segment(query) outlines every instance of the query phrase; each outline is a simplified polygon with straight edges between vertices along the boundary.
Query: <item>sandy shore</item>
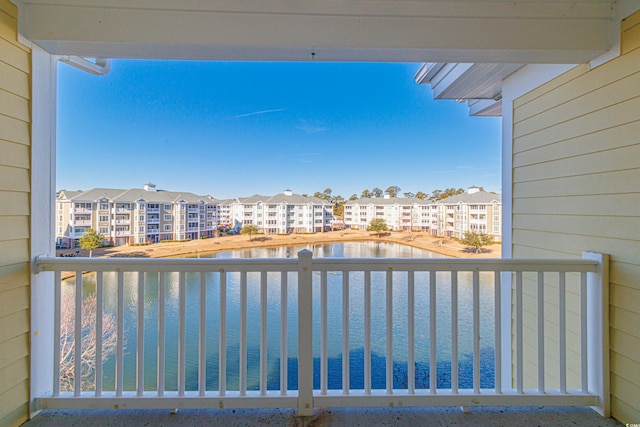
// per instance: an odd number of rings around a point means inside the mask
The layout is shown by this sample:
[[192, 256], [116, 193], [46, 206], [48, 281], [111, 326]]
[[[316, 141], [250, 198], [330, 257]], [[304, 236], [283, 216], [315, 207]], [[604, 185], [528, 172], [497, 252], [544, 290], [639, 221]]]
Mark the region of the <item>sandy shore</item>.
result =
[[[208, 253], [235, 250], [256, 247], [267, 247], [321, 243], [356, 241], [379, 241], [399, 243], [439, 253], [450, 257], [461, 258], [501, 258], [501, 245], [497, 244], [484, 248], [485, 252], [477, 254], [468, 252], [467, 248], [454, 240], [433, 238], [426, 233], [410, 233], [395, 232], [379, 237], [371, 232], [346, 230], [323, 233], [263, 236], [255, 236], [250, 240], [248, 236], [244, 235], [224, 236], [216, 238], [197, 240], [186, 242], [162, 243], [144, 246], [125, 246], [109, 248], [101, 248], [93, 251], [93, 257], [138, 257], [153, 258], [191, 256], [201, 253]], [[89, 256], [88, 251], [82, 249], [78, 256]], [[76, 253], [70, 250], [61, 250], [57, 253]]]

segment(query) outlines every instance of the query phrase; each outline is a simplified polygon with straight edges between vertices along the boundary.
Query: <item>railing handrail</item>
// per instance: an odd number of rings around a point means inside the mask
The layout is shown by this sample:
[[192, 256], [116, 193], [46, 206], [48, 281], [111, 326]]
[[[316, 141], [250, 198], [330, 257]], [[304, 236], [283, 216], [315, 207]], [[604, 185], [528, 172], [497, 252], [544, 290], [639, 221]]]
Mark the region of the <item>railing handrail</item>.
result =
[[[448, 271], [467, 272], [471, 271], [494, 272], [598, 272], [599, 266], [597, 261], [582, 259], [459, 259], [405, 258], [328, 258], [313, 258], [313, 271], [339, 271], [346, 270], [369, 271], [386, 271], [390, 269], [398, 271]], [[76, 257], [70, 258], [45, 257], [35, 257], [35, 271], [81, 271], [86, 269], [87, 263], [91, 265], [90, 271], [132, 271], [159, 272], [177, 271], [198, 272], [219, 272], [222, 267], [226, 271], [254, 271], [258, 270], [279, 271], [283, 268], [287, 271], [296, 271], [297, 259], [267, 258], [241, 259], [197, 258], [121, 258], [117, 257], [101, 258]]]
[[[126, 403], [130, 407], [206, 407], [210, 405], [242, 407], [297, 407], [299, 415], [311, 415], [317, 406], [472, 405], [570, 405], [591, 406], [608, 415], [608, 255], [585, 252], [582, 259], [313, 258], [311, 251], [305, 249], [298, 252], [298, 258], [77, 258], [35, 257], [34, 272], [54, 271], [54, 305], [58, 311], [54, 316], [54, 381], [52, 397], [38, 398], [39, 407], [110, 407]], [[83, 271], [96, 272], [96, 335], [102, 337], [103, 272], [117, 272], [115, 392], [102, 394], [102, 343], [97, 351], [95, 397], [82, 397], [81, 359], [74, 360], [73, 392], [60, 392], [60, 348], [62, 271], [75, 271], [74, 355], [82, 349]], [[158, 377], [157, 396], [145, 389], [144, 374], [145, 289], [146, 273], [158, 273]], [[200, 273], [198, 394], [186, 389], [186, 273]], [[166, 296], [167, 272], [178, 272], [178, 396], [166, 390], [164, 373]], [[481, 308], [481, 272], [493, 273], [494, 313], [494, 387], [487, 389], [481, 386]], [[364, 389], [352, 389], [350, 382], [350, 344], [351, 324], [350, 303], [351, 272], [362, 275], [364, 313], [358, 322], [363, 324]], [[259, 273], [259, 321], [257, 325], [260, 335], [259, 392], [249, 400], [247, 386], [248, 274]], [[239, 364], [238, 391], [227, 394], [227, 321], [227, 273], [239, 273], [237, 305], [240, 313], [238, 358]], [[269, 391], [267, 351], [268, 288], [279, 280], [270, 273], [280, 273], [280, 391]], [[125, 282], [137, 283], [136, 348], [137, 387], [135, 397], [124, 390], [124, 343]], [[219, 390], [207, 390], [207, 304], [208, 282], [213, 277], [207, 273], [218, 273], [219, 289]], [[329, 288], [333, 290], [341, 284], [342, 391], [331, 391], [328, 385]], [[462, 354], [458, 345], [460, 326], [459, 272], [473, 273], [469, 280], [471, 305], [466, 307], [472, 318], [472, 386], [460, 386], [459, 365]], [[523, 303], [525, 286], [536, 288], [538, 365], [537, 391], [525, 389], [525, 307]], [[576, 273], [571, 282], [579, 283], [579, 391], [568, 382], [567, 337], [567, 277]], [[438, 300], [436, 290], [442, 285], [450, 288], [450, 320], [450, 369], [451, 389], [439, 388], [436, 376], [441, 369], [437, 357]], [[416, 289], [426, 283], [428, 287], [429, 360], [421, 362], [429, 376], [429, 388], [416, 384]], [[288, 387], [288, 273], [297, 273], [295, 305], [297, 312], [297, 390]], [[560, 387], [545, 385], [545, 347], [546, 336], [545, 311], [557, 312], [558, 360], [556, 365]], [[407, 383], [396, 388], [394, 376], [394, 318], [406, 315]], [[385, 337], [384, 357], [385, 371], [384, 388], [372, 386], [372, 327], [375, 323]], [[384, 318], [373, 321], [372, 272], [384, 274], [384, 291], [375, 303], [385, 302]], [[313, 335], [316, 327], [313, 312], [319, 310], [320, 370], [320, 388], [314, 385], [315, 360]], [[396, 279], [406, 280], [406, 313], [397, 315], [394, 305]], [[558, 296], [556, 308], [545, 307], [546, 291]], [[545, 273], [552, 273], [551, 284], [557, 280], [557, 288], [547, 287]], [[341, 273], [338, 282], [330, 278], [329, 272]], [[421, 309], [423, 327], [427, 313]], [[407, 273], [404, 278], [396, 276], [395, 272]], [[414, 273], [429, 273], [425, 278]], [[123, 272], [137, 273], [137, 278]], [[509, 366], [512, 373], [502, 371]]]

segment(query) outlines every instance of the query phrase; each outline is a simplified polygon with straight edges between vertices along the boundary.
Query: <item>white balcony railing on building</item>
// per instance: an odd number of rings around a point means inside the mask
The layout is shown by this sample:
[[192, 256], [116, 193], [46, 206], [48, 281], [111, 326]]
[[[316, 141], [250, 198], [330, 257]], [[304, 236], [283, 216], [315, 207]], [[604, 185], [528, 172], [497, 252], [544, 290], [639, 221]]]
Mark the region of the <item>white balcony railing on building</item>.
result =
[[76, 219], [73, 223], [74, 226], [90, 226], [92, 225], [92, 221], [90, 220], [78, 220]]
[[[55, 316], [52, 322], [54, 378], [51, 395], [36, 398], [37, 408], [254, 408], [263, 407], [297, 408], [299, 415], [310, 415], [315, 407], [444, 405], [449, 406], [591, 406], [608, 413], [608, 256], [586, 252], [579, 260], [375, 259], [312, 258], [310, 251], [302, 250], [296, 259], [141, 259], [35, 258], [36, 273], [54, 271]], [[96, 348], [90, 384], [83, 383], [81, 358], [72, 359], [73, 380], [69, 391], [61, 391], [61, 303], [63, 295], [62, 272], [72, 272], [75, 283], [63, 286], [75, 301], [72, 353], [81, 354], [84, 333], [83, 292], [87, 271], [93, 274], [97, 311], [88, 315], [95, 323]], [[105, 363], [102, 353], [103, 312], [107, 300], [115, 312], [116, 343], [114, 377], [109, 387], [104, 387]], [[481, 387], [480, 313], [485, 310], [495, 311], [489, 325], [494, 343], [493, 384]], [[472, 331], [472, 381], [467, 389], [459, 386], [459, 338], [463, 329]], [[357, 333], [363, 346], [363, 384], [351, 386], [350, 342]], [[329, 388], [329, 338], [341, 340], [341, 387]], [[168, 386], [167, 355], [175, 350], [166, 346], [169, 335], [176, 331], [166, 326], [170, 315], [177, 323], [176, 384]], [[532, 345], [524, 343], [524, 319], [535, 315], [534, 327], [538, 365], [525, 367], [525, 352], [531, 353]], [[280, 366], [275, 381], [267, 360], [275, 345], [268, 346], [268, 327], [279, 327], [279, 343], [275, 346]], [[458, 293], [462, 276], [470, 278], [470, 313], [460, 313]], [[399, 386], [394, 369], [398, 356], [398, 327], [404, 331], [402, 342], [406, 375]], [[429, 347], [427, 375], [419, 385], [416, 354], [425, 343]], [[449, 387], [442, 389], [436, 379], [443, 369], [436, 358], [439, 347], [445, 350], [450, 363], [443, 373], [451, 378]], [[134, 348], [125, 348], [125, 312], [131, 303], [137, 304], [126, 328], [136, 329]], [[336, 338], [335, 321], [328, 316], [331, 295], [338, 300], [342, 326]], [[377, 361], [377, 373], [373, 368], [373, 337], [384, 336], [383, 362]], [[495, 298], [492, 307], [481, 306], [481, 280], [489, 286]], [[577, 335], [578, 348], [570, 348], [577, 366], [568, 366], [568, 335]], [[258, 356], [248, 359], [248, 336], [259, 337]], [[157, 297], [157, 313], [145, 313], [146, 292]], [[145, 326], [156, 331], [158, 346], [145, 346]], [[525, 388], [525, 371], [537, 370], [535, 389]], [[558, 353], [546, 358], [545, 344], [549, 338], [557, 343]], [[212, 333], [216, 338], [217, 357], [209, 358]], [[577, 331], [568, 329], [569, 318], [578, 312]], [[554, 331], [545, 322], [545, 315], [553, 315], [558, 321]], [[534, 298], [533, 314], [525, 311], [524, 298]], [[187, 337], [187, 310], [197, 324], [197, 335], [191, 324]], [[227, 381], [232, 362], [237, 368], [237, 381]], [[135, 366], [125, 366], [125, 354], [135, 353]], [[566, 308], [569, 297], [579, 301], [569, 315]], [[544, 382], [550, 373], [559, 379], [556, 387]], [[197, 362], [187, 365], [187, 347], [191, 355], [197, 352]], [[135, 370], [135, 380], [125, 381], [124, 372]], [[394, 307], [401, 288], [403, 311]], [[444, 291], [449, 296], [444, 305], [435, 295]], [[293, 367], [297, 377], [294, 388], [288, 376]], [[152, 387], [144, 377], [157, 370]], [[255, 389], [247, 385], [250, 376], [257, 376]], [[230, 316], [231, 305], [237, 305], [238, 318]], [[381, 278], [380, 287], [372, 287], [372, 277]], [[577, 289], [569, 289], [569, 279], [576, 279]], [[417, 304], [419, 290], [427, 301]], [[569, 370], [579, 374], [568, 383]], [[297, 339], [296, 350], [291, 352], [290, 341]], [[106, 298], [107, 285], [116, 295]], [[444, 339], [437, 335], [442, 325], [445, 329]], [[256, 311], [248, 310], [248, 304], [258, 304]], [[349, 309], [362, 306], [357, 316]], [[385, 386], [373, 387], [374, 378]], [[230, 361], [232, 352], [238, 351], [237, 359]], [[151, 354], [153, 367], [144, 361]], [[169, 294], [178, 302], [168, 304]], [[240, 335], [232, 339], [231, 329]], [[384, 308], [372, 310], [376, 303]], [[113, 281], [106, 285], [107, 274]], [[550, 277], [556, 286], [547, 283]]]
[[115, 219], [115, 224], [118, 225], [127, 225], [131, 223], [130, 219], [117, 219], [116, 221]]

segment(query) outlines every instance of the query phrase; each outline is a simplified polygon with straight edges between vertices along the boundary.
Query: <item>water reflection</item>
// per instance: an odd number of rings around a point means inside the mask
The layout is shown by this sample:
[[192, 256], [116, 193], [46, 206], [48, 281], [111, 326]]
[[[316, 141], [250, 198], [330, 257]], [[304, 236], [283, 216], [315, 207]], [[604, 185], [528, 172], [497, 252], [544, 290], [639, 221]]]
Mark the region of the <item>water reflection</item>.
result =
[[[413, 300], [415, 308], [415, 354], [416, 388], [429, 388], [430, 324], [429, 273], [415, 273], [415, 295], [409, 296], [407, 273], [394, 272], [392, 308], [393, 328], [394, 387], [406, 387], [408, 351], [407, 321], [409, 300]], [[300, 249], [312, 250], [315, 257], [383, 258], [442, 258], [441, 255], [403, 245], [378, 242], [348, 242], [307, 246], [260, 248], [204, 255], [214, 258], [272, 258], [295, 257]], [[350, 383], [353, 388], [364, 388], [364, 272], [349, 273], [349, 337]], [[451, 388], [451, 272], [437, 273], [436, 300], [436, 325], [437, 387]], [[386, 339], [385, 335], [386, 303], [386, 277], [384, 272], [373, 272], [371, 276], [371, 345], [372, 387], [384, 389]], [[327, 279], [328, 321], [329, 388], [342, 388], [342, 282], [342, 272], [330, 272]], [[460, 273], [458, 277], [459, 388], [472, 387], [472, 296], [471, 273]], [[158, 304], [158, 274], [146, 274], [144, 280], [144, 305], [145, 389], [155, 391], [157, 382]], [[226, 383], [229, 390], [238, 389], [240, 333], [240, 274], [227, 273]], [[268, 273], [267, 302], [267, 357], [269, 389], [279, 389], [280, 353], [281, 273]], [[207, 273], [206, 345], [207, 389], [218, 389], [219, 349], [220, 282], [218, 273]], [[197, 390], [200, 281], [200, 273], [186, 273], [186, 346], [187, 390]], [[166, 273], [165, 332], [166, 390], [177, 390], [178, 354], [178, 273]], [[247, 273], [247, 343], [248, 389], [259, 389], [260, 273]], [[493, 387], [493, 274], [481, 273], [480, 280], [481, 387]], [[125, 390], [134, 390], [136, 379], [136, 358], [138, 273], [125, 273], [125, 338], [126, 344], [124, 368]], [[287, 310], [288, 388], [297, 389], [297, 275], [288, 274]], [[314, 273], [313, 293], [314, 299], [313, 322], [314, 386], [319, 389], [320, 355], [320, 273]], [[116, 273], [105, 273], [104, 278], [104, 311], [115, 316], [117, 281]], [[113, 356], [104, 362], [104, 390], [114, 390], [115, 364]], [[83, 282], [83, 291], [86, 296], [95, 292], [95, 275], [87, 275]], [[73, 278], [63, 286], [65, 297], [69, 297], [73, 291]]]

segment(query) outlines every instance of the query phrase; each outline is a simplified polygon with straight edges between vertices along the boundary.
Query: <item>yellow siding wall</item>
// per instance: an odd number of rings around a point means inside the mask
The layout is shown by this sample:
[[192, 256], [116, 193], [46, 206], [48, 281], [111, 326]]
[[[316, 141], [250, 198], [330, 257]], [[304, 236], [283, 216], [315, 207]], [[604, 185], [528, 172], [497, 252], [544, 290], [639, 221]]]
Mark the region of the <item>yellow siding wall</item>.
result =
[[[576, 258], [585, 250], [611, 254], [610, 277], [610, 322], [612, 415], [623, 422], [638, 423], [640, 415], [640, 137], [640, 11], [622, 22], [622, 56], [591, 70], [587, 65], [579, 66], [516, 100], [514, 104], [513, 181], [513, 257]], [[524, 324], [534, 324], [528, 333], [535, 334], [535, 295], [533, 291], [528, 298]], [[575, 298], [571, 298], [568, 304], [570, 326], [575, 332]], [[526, 367], [536, 366], [535, 343], [526, 354]], [[549, 328], [557, 321], [557, 308], [544, 314]], [[529, 370], [526, 386], [535, 386], [535, 370]], [[577, 335], [570, 332], [569, 343], [577, 342]], [[570, 360], [579, 354], [575, 347], [569, 353]], [[554, 295], [545, 295], [553, 305]], [[572, 372], [569, 380], [574, 381], [577, 372]], [[548, 362], [557, 357], [554, 349]]]
[[29, 413], [29, 333], [30, 315], [29, 311], [30, 297], [29, 247], [30, 137], [30, 51], [17, 41], [17, 7], [7, 0], [0, 0], [0, 426], [16, 426], [27, 420]]

